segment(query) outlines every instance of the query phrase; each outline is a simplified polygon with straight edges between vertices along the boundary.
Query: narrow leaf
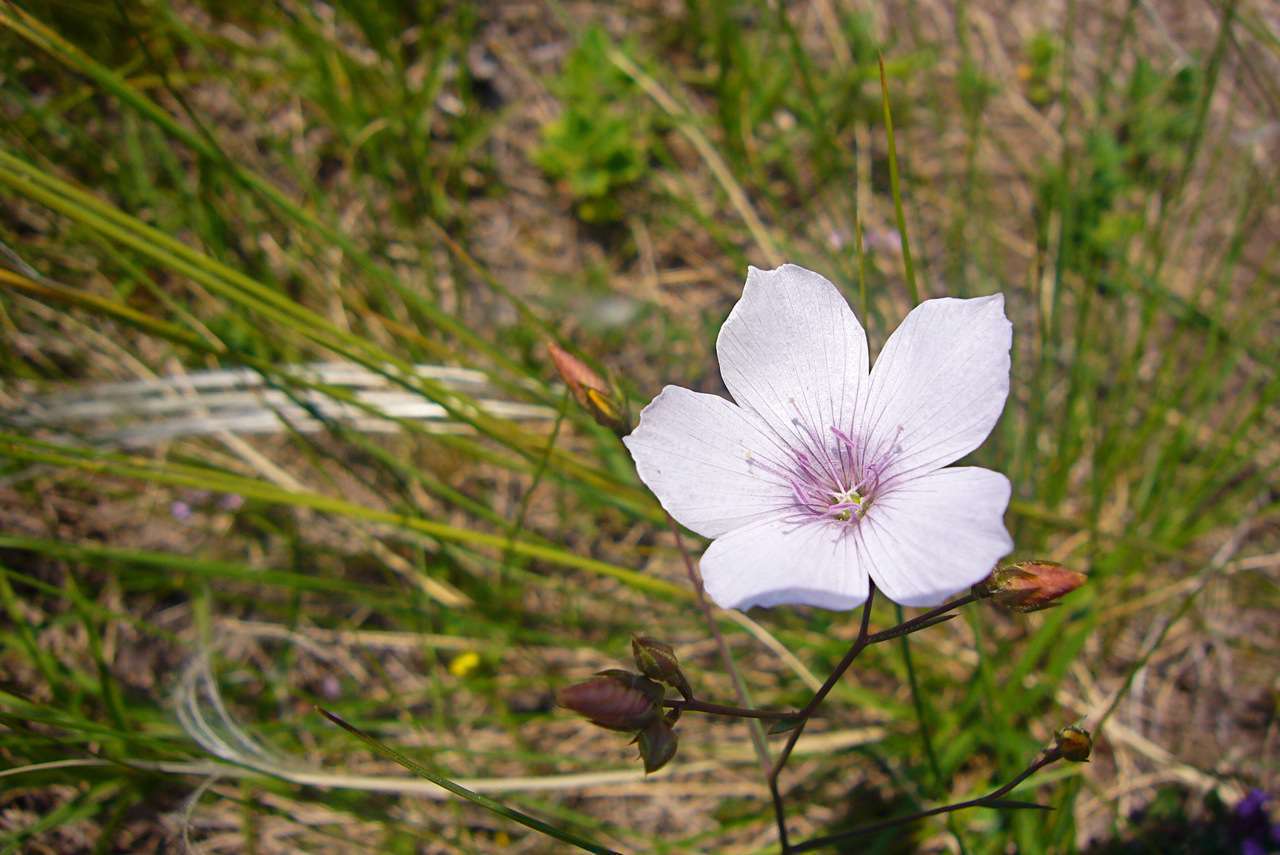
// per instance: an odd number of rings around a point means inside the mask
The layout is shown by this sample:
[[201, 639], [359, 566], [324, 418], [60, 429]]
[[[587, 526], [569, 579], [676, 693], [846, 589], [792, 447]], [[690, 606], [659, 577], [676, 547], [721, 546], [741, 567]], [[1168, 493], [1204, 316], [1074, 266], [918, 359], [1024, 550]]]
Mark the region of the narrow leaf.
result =
[[790, 732], [800, 725], [805, 719], [796, 716], [795, 718], [780, 719], [773, 722], [768, 729], [768, 735], [775, 735]]
[[1034, 809], [1046, 811], [1054, 810], [1051, 806], [1038, 803], [1006, 799], [995, 799], [997, 800], [982, 801], [980, 806], [996, 809]]
[[888, 88], [883, 57], [879, 59], [879, 71], [882, 94], [883, 115], [886, 127], [891, 194], [893, 199], [897, 226], [900, 237], [906, 281], [912, 305], [919, 303], [920, 299], [907, 230], [900, 186], [898, 164]]
[[481, 794], [472, 791], [430, 770], [325, 709], [317, 707], [318, 711], [332, 722], [358, 738], [375, 752], [395, 762], [419, 776], [462, 798], [499, 815], [553, 838], [576, 846], [584, 850], [602, 855], [619, 855], [616, 851], [551, 825]]

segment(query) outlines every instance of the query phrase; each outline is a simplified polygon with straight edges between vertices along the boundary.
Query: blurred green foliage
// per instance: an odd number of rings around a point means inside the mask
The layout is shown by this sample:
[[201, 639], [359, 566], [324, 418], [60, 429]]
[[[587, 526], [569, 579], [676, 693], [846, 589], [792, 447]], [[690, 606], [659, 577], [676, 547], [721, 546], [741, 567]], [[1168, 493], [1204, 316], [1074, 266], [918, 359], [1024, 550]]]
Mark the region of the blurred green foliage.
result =
[[535, 163], [552, 178], [565, 182], [579, 216], [589, 223], [605, 223], [620, 220], [626, 210], [620, 195], [646, 173], [652, 153], [653, 120], [651, 106], [626, 75], [608, 60], [609, 38], [601, 27], [588, 27], [566, 59], [561, 73], [551, 86], [561, 100], [561, 114], [541, 128], [542, 143], [533, 154]]
[[[1203, 81], [1192, 66], [1163, 74], [1141, 57], [1119, 93], [1120, 103], [1113, 108], [1114, 120], [1087, 131], [1079, 160], [1071, 164], [1047, 164], [1036, 187], [1041, 211], [1069, 210], [1069, 224], [1063, 236], [1062, 254], [1078, 270], [1092, 270], [1124, 253], [1130, 242], [1144, 230], [1150, 198], [1163, 199], [1186, 160], [1196, 123], [1194, 110], [1203, 93]], [[1070, 177], [1075, 179], [1069, 190], [1067, 184]]]
[[1024, 86], [1029, 102], [1040, 109], [1047, 106], [1058, 96], [1054, 81], [1061, 52], [1060, 41], [1054, 33], [1040, 30], [1028, 40], [1024, 48], [1025, 58], [1022, 74]]

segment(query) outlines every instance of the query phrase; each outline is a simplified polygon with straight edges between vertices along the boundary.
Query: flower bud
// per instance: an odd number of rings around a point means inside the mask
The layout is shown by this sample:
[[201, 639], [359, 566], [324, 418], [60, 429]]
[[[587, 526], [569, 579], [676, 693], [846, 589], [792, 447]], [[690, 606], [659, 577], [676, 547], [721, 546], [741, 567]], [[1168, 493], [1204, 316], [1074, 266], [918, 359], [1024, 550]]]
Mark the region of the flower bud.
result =
[[1088, 762], [1092, 748], [1092, 740], [1089, 732], [1077, 726], [1072, 725], [1059, 730], [1055, 735], [1056, 747], [1063, 758], [1073, 762]]
[[618, 670], [603, 672], [590, 680], [560, 689], [557, 693], [558, 704], [585, 717], [597, 725], [606, 729], [631, 732], [641, 730], [659, 718], [663, 693], [661, 686], [640, 675]]
[[678, 736], [669, 724], [659, 718], [638, 734], [637, 739], [646, 774], [657, 771], [673, 758], [678, 746]]
[[551, 341], [545, 346], [559, 375], [566, 384], [578, 405], [600, 425], [613, 431], [620, 436], [630, 432], [631, 424], [620, 395], [584, 363]]
[[634, 659], [641, 672], [650, 679], [665, 683], [673, 687], [687, 700], [692, 698], [692, 691], [680, 668], [672, 647], [665, 643], [649, 637], [636, 636], [631, 639]]
[[1058, 599], [1082, 585], [1087, 578], [1082, 574], [1068, 569], [1057, 563], [1048, 561], [1025, 561], [998, 568], [984, 580], [973, 587], [973, 593], [982, 598], [991, 598], [998, 605], [1017, 612], [1031, 612], [1054, 606]]

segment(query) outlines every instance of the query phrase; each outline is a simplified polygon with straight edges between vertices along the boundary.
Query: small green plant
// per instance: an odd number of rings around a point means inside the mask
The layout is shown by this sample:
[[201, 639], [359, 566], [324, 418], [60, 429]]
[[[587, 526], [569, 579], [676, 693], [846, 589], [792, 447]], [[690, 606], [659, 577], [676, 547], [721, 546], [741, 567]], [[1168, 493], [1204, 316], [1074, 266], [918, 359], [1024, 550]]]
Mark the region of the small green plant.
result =
[[1187, 66], [1168, 74], [1162, 73], [1143, 57], [1136, 62], [1128, 87], [1124, 121], [1116, 132], [1125, 144], [1129, 167], [1139, 181], [1157, 187], [1171, 178], [1181, 166], [1187, 147], [1196, 133], [1195, 107], [1202, 95], [1203, 81], [1196, 68]]
[[1028, 100], [1039, 109], [1049, 105], [1057, 96], [1054, 80], [1055, 67], [1060, 55], [1060, 43], [1053, 33], [1042, 31], [1037, 33], [1028, 40], [1025, 49], [1025, 60], [1019, 71]]
[[623, 212], [617, 193], [645, 175], [652, 145], [652, 122], [645, 102], [638, 100], [629, 79], [608, 61], [609, 38], [598, 26], [588, 29], [567, 60], [556, 88], [563, 102], [563, 113], [542, 128], [542, 143], [534, 154], [535, 163], [550, 177], [564, 183], [574, 200], [577, 214], [587, 222], [599, 223], [620, 220]]
[[[1076, 259], [1081, 270], [1124, 255], [1125, 246], [1144, 229], [1144, 200], [1167, 193], [1185, 159], [1188, 145], [1195, 133], [1194, 105], [1201, 96], [1203, 82], [1190, 67], [1164, 74], [1142, 59], [1135, 66], [1118, 103], [1112, 107], [1114, 122], [1090, 130], [1083, 139], [1082, 158], [1077, 168], [1081, 183], [1075, 192], [1076, 210], [1067, 233], [1069, 257]], [[1046, 170], [1039, 187], [1043, 206], [1065, 204], [1065, 200], [1054, 197], [1065, 186], [1057, 166]]]

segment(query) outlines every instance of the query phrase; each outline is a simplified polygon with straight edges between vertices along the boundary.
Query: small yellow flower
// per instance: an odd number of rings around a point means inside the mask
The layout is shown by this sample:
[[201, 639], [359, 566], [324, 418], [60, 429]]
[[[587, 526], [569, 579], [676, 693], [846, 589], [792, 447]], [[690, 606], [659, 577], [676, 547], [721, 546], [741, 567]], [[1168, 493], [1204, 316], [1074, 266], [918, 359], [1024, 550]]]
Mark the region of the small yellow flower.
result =
[[481, 658], [479, 654], [473, 651], [467, 651], [462, 653], [453, 659], [449, 666], [450, 673], [455, 677], [462, 678], [478, 667], [481, 663]]

